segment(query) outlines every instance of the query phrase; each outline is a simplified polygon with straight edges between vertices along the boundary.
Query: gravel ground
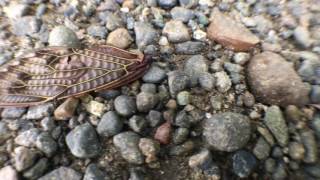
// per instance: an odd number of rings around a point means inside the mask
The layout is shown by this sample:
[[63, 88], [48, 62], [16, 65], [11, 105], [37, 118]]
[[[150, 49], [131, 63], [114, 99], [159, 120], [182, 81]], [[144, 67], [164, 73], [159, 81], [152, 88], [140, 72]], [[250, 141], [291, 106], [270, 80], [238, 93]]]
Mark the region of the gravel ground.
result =
[[52, 102], [28, 108], [0, 108], [0, 179], [7, 180], [27, 179], [54, 180], [116, 180], [129, 179], [133, 180], [152, 179], [158, 180], [253, 179], [320, 179], [319, 146], [320, 140], [320, 83], [320, 0], [127, 0], [0, 0], [0, 65], [32, 49], [48, 46], [65, 46], [76, 47], [93, 44], [108, 44], [124, 49], [144, 52], [154, 57], [154, 62], [143, 78], [118, 89], [89, 94], [79, 98], [70, 98], [60, 102]]

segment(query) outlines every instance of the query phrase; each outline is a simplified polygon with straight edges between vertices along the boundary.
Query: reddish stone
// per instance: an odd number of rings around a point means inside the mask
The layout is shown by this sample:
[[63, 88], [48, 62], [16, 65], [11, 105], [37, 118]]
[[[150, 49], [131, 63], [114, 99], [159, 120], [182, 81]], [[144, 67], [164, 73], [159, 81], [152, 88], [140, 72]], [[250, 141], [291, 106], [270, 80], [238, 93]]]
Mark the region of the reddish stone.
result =
[[158, 140], [161, 144], [168, 144], [170, 141], [171, 126], [170, 122], [166, 122], [162, 124], [162, 125], [158, 127], [154, 136], [154, 139]]

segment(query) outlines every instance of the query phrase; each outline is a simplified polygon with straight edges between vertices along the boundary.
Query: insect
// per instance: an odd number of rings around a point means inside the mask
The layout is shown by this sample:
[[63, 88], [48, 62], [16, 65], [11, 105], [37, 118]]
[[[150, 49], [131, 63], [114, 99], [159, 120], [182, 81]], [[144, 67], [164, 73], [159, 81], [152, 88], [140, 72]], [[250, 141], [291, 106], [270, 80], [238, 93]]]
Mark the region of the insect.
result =
[[148, 68], [152, 59], [149, 55], [134, 53], [110, 46], [94, 46], [83, 48], [57, 47], [48, 47], [35, 50], [16, 59], [6, 65], [0, 69], [0, 107], [6, 107], [11, 106], [18, 107], [22, 107], [35, 105], [55, 99], [59, 100], [73, 96], [79, 96], [87, 92], [112, 89], [122, 86], [140, 78]]

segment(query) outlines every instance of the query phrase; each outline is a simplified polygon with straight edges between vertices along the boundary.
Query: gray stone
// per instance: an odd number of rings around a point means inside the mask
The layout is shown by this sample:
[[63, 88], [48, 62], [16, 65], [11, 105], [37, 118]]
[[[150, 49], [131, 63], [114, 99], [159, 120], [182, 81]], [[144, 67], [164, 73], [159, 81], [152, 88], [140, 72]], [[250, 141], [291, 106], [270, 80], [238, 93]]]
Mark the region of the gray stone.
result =
[[80, 43], [78, 39], [76, 34], [70, 29], [64, 26], [60, 25], [53, 28], [49, 35], [49, 39], [48, 41], [50, 46], [62, 46], [75, 47], [79, 47], [80, 45]]
[[189, 133], [189, 129], [188, 128], [184, 128], [180, 127], [181, 128], [177, 128], [174, 132], [172, 136], [173, 143], [176, 144], [180, 144], [184, 142], [185, 142], [188, 137]]
[[180, 7], [181, 6], [187, 8], [191, 8], [196, 6], [197, 5], [199, 0], [179, 0]]
[[135, 116], [132, 116], [129, 120], [129, 125], [130, 127], [134, 132], [141, 133], [144, 131], [147, 126], [147, 121], [141, 116], [133, 115]]
[[146, 46], [151, 44], [156, 43], [159, 36], [158, 32], [153, 28], [150, 24], [142, 22], [136, 22], [134, 26], [134, 30], [136, 37], [136, 42], [137, 46], [141, 49], [141, 48], [145, 48]]
[[315, 178], [319, 179], [320, 177], [320, 163], [318, 163], [314, 164], [306, 165], [303, 167], [306, 172]]
[[232, 83], [227, 73], [223, 71], [219, 72], [217, 72], [214, 74], [216, 81], [216, 87], [219, 92], [224, 93], [226, 92], [231, 88], [232, 84]]
[[238, 64], [231, 63], [229, 62], [225, 62], [224, 64], [224, 68], [225, 68], [227, 72], [232, 73], [240, 73], [242, 72], [244, 68]]
[[211, 91], [215, 86], [215, 79], [213, 75], [209, 73], [205, 72], [201, 74], [198, 79], [199, 81], [200, 86], [204, 89], [208, 91]]
[[186, 111], [182, 110], [183, 111], [178, 112], [175, 118], [174, 123], [175, 125], [180, 127], [189, 128], [192, 121], [192, 116], [188, 115]]
[[232, 165], [233, 171], [238, 177], [243, 178], [248, 177], [253, 171], [257, 164], [257, 161], [255, 157], [250, 152], [243, 150], [239, 150], [241, 151], [237, 151], [232, 157]]
[[139, 144], [140, 136], [133, 132], [128, 131], [119, 134], [113, 137], [113, 142], [115, 146], [119, 149], [122, 157], [130, 163], [137, 164], [141, 164], [144, 162], [144, 158], [143, 155], [139, 149], [138, 144]]
[[268, 128], [272, 133], [276, 139], [280, 146], [286, 146], [288, 142], [289, 136], [288, 132], [288, 128], [286, 124], [285, 120], [281, 111], [279, 107], [277, 106], [272, 106], [267, 109], [264, 119], [264, 122]]
[[182, 21], [178, 20], [171, 20], [166, 23], [163, 29], [162, 34], [166, 35], [168, 38], [169, 42], [178, 43], [179, 43], [183, 42], [188, 41], [191, 39], [190, 35], [188, 31], [188, 28], [184, 25]]
[[241, 114], [229, 112], [222, 113], [216, 114], [210, 118], [204, 120], [203, 129], [203, 135], [207, 144], [209, 148], [218, 150], [223, 151], [231, 152], [241, 148], [245, 146], [250, 138], [251, 133], [250, 122], [247, 116]]
[[[318, 73], [320, 68], [320, 60], [318, 56], [313, 54], [309, 54], [305, 53], [305, 55], [303, 55], [304, 53], [303, 52], [298, 52], [302, 54], [302, 55], [297, 58], [305, 59], [301, 64], [298, 70], [299, 75], [302, 77], [303, 81], [306, 81], [312, 84], [315, 84], [320, 85], [320, 73]], [[308, 57], [303, 57], [306, 56]], [[309, 57], [310, 56], [312, 57]]]
[[113, 111], [109, 111], [103, 115], [99, 123], [98, 122], [97, 130], [98, 134], [105, 137], [110, 137], [120, 133], [123, 127], [123, 120]]
[[0, 144], [4, 143], [7, 139], [11, 137], [11, 134], [8, 127], [6, 126], [8, 125], [4, 122], [0, 121]]
[[52, 157], [54, 155], [58, 148], [58, 144], [55, 141], [51, 136], [50, 134], [46, 132], [43, 132], [37, 137], [36, 142], [36, 147], [44, 153], [48, 157]]
[[136, 104], [135, 100], [131, 97], [124, 95], [120, 95], [122, 96], [119, 96], [115, 99], [114, 104], [115, 109], [119, 115], [120, 114], [121, 116], [125, 116], [127, 117], [133, 115], [137, 110]]
[[282, 162], [280, 162], [276, 167], [273, 174], [272, 173], [272, 178], [275, 179], [286, 179], [288, 175], [286, 169], [287, 169], [286, 164], [285, 164]]
[[163, 122], [163, 118], [161, 112], [153, 110], [149, 111], [149, 112], [146, 118], [147, 118], [148, 121], [150, 126], [153, 127], [155, 127], [159, 125]]
[[206, 47], [206, 44], [204, 42], [194, 41], [188, 41], [186, 42], [175, 44], [175, 50], [177, 54], [182, 54], [193, 55], [201, 53]]
[[34, 16], [24, 16], [26, 17], [22, 17], [13, 21], [12, 20], [13, 33], [18, 36], [31, 35], [35, 34], [36, 33], [40, 30], [41, 24], [41, 20], [38, 19]]
[[161, 68], [157, 66], [151, 66], [148, 71], [144, 74], [143, 78], [142, 78], [144, 82], [149, 83], [161, 83], [166, 77], [166, 72]]
[[22, 171], [32, 166], [35, 162], [38, 155], [36, 151], [32, 150], [22, 146], [20, 146], [14, 149], [14, 160], [15, 164], [14, 164], [17, 171]]
[[298, 161], [303, 159], [304, 158], [305, 150], [303, 144], [296, 142], [290, 142], [288, 146], [289, 148], [289, 154], [292, 159], [297, 160], [298, 160]]
[[132, 169], [131, 167], [129, 171], [130, 173], [130, 178], [128, 179], [133, 180], [139, 180], [150, 179], [150, 178], [147, 173], [146, 169], [142, 167], [132, 167]]
[[35, 119], [41, 119], [47, 116], [53, 115], [52, 114], [54, 110], [54, 107], [52, 103], [46, 103], [41, 105], [33, 106], [29, 107], [26, 117], [26, 119], [32, 120]]
[[107, 33], [107, 29], [105, 27], [98, 25], [90, 25], [87, 29], [87, 31], [89, 35], [94, 37], [98, 37], [102, 39], [106, 38]]
[[158, 96], [157, 95], [145, 92], [141, 92], [137, 95], [136, 99], [136, 103], [138, 111], [143, 112], [147, 112], [152, 109], [156, 106], [159, 100]]
[[34, 147], [36, 146], [36, 142], [37, 138], [39, 135], [40, 131], [38, 129], [34, 128], [27, 130], [20, 133], [14, 140], [16, 144], [28, 147]]
[[307, 28], [305, 27], [299, 26], [295, 28], [293, 35], [295, 40], [298, 44], [299, 45], [304, 48], [308, 48], [312, 45], [313, 41]]
[[194, 18], [194, 16], [195, 16], [193, 11], [189, 9], [182, 7], [174, 7], [170, 12], [173, 19], [178, 20], [179, 20], [185, 23], [189, 21], [189, 20]]
[[260, 160], [264, 160], [264, 159], [268, 158], [271, 150], [271, 148], [267, 141], [264, 138], [260, 137], [257, 142], [253, 150], [254, 155]]
[[40, 123], [42, 128], [43, 128], [44, 131], [49, 131], [53, 130], [56, 126], [55, 127], [55, 122], [52, 117], [46, 117], [42, 119]]
[[83, 176], [83, 180], [108, 180], [112, 179], [105, 173], [105, 171], [100, 170], [96, 164], [91, 164], [87, 166], [84, 177]]
[[90, 158], [94, 157], [98, 155], [101, 149], [101, 146], [98, 137], [94, 128], [88, 123], [86, 123], [78, 126], [66, 135], [66, 142], [68, 147], [73, 155], [80, 158]]
[[173, 71], [168, 74], [168, 81], [169, 89], [171, 96], [175, 97], [177, 93], [185, 89], [188, 85], [190, 80], [188, 75], [186, 73], [178, 71]]
[[4, 108], [2, 112], [1, 113], [1, 117], [5, 119], [15, 119], [19, 118], [26, 112], [26, 108], [19, 108], [15, 107], [12, 107], [8, 108]]
[[316, 104], [320, 104], [320, 86], [318, 85], [316, 86], [312, 86], [311, 92], [310, 95], [311, 102]]
[[193, 141], [190, 140], [183, 143], [184, 144], [176, 145], [171, 147], [170, 146], [169, 155], [174, 156], [184, 156], [190, 154], [195, 147], [195, 143], [194, 145]]
[[34, 166], [33, 166], [27, 170], [23, 173], [23, 177], [30, 179], [36, 179], [42, 176], [46, 171], [48, 167], [49, 163], [48, 164], [48, 160], [47, 158], [43, 158], [39, 160], [38, 161]]
[[303, 130], [303, 131], [301, 134], [301, 139], [305, 149], [305, 152], [303, 161], [306, 163], [314, 163], [318, 161], [318, 152], [317, 143], [314, 134], [312, 130], [306, 129], [307, 130]]
[[39, 180], [81, 180], [81, 174], [70, 168], [61, 166], [59, 168], [52, 171], [38, 179]]
[[184, 106], [190, 103], [191, 100], [191, 96], [189, 92], [187, 91], [182, 91], [178, 93], [177, 96], [177, 103], [182, 106]]
[[158, 0], [158, 2], [159, 6], [165, 9], [169, 9], [173, 7], [177, 4], [177, 1], [175, 0]]
[[200, 55], [195, 55], [191, 57], [190, 57], [186, 62], [184, 66], [184, 70], [186, 73], [190, 78], [190, 85], [193, 87], [197, 85], [199, 77], [201, 76], [201, 74], [208, 72], [208, 66], [206, 63], [207, 59], [204, 56]]
[[0, 177], [4, 179], [5, 180], [19, 180], [19, 178], [18, 174], [15, 169], [11, 166], [7, 165], [9, 166], [2, 167], [0, 170]]
[[155, 94], [157, 90], [157, 88], [155, 84], [147, 83], [143, 83], [145, 84], [142, 84], [140, 88], [142, 92], [145, 92]]
[[236, 53], [233, 57], [233, 61], [238, 64], [242, 65], [246, 64], [249, 60], [250, 58], [250, 54], [242, 52], [238, 52], [240, 53]]

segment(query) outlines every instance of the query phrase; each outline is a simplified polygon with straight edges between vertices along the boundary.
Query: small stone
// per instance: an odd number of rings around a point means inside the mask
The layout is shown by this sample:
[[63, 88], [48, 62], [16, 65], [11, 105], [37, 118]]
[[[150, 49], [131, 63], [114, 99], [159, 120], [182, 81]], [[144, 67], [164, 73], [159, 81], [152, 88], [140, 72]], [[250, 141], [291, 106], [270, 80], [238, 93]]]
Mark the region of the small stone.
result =
[[282, 150], [281, 147], [277, 146], [275, 146], [272, 151], [272, 157], [277, 158], [283, 158], [283, 154], [284, 155]]
[[133, 40], [127, 29], [123, 28], [119, 28], [113, 31], [109, 34], [107, 39], [107, 43], [116, 47], [118, 47], [122, 49], [124, 49], [128, 48], [133, 41]]
[[14, 157], [15, 167], [18, 172], [22, 171], [32, 166], [36, 160], [37, 156], [38, 156], [36, 152], [35, 151], [22, 146], [20, 146], [14, 149]]
[[0, 177], [4, 179], [5, 180], [19, 180], [19, 178], [18, 174], [15, 169], [11, 166], [7, 165], [9, 166], [2, 167], [0, 170]]
[[271, 150], [271, 148], [267, 141], [264, 138], [260, 137], [257, 142], [253, 150], [254, 155], [260, 160], [264, 160], [264, 159], [268, 158]]
[[191, 8], [196, 6], [198, 4], [198, 0], [179, 0], [180, 7], [181, 6], [187, 8]]
[[175, 50], [177, 54], [178, 54], [195, 55], [201, 53], [207, 47], [205, 43], [204, 42], [194, 41], [188, 41], [186, 42], [175, 44]]
[[58, 107], [54, 112], [54, 115], [57, 120], [67, 120], [67, 119], [72, 117], [78, 105], [79, 101], [78, 99], [72, 97], [67, 99], [59, 106]]
[[189, 20], [194, 18], [194, 14], [192, 10], [182, 7], [174, 7], [170, 12], [173, 19], [176, 20], [177, 20], [181, 21], [185, 23], [189, 21]]
[[73, 155], [79, 158], [90, 158], [94, 157], [98, 155], [101, 149], [101, 146], [99, 142], [98, 137], [94, 128], [88, 123], [86, 123], [78, 126], [67, 134], [66, 138], [66, 142], [68, 147]]
[[16, 140], [14, 140], [16, 144], [28, 147], [35, 147], [36, 140], [39, 135], [40, 131], [38, 129], [34, 128], [33, 128], [29, 130], [27, 130], [19, 134], [15, 139]]
[[232, 157], [232, 163], [233, 171], [238, 177], [243, 178], [248, 177], [252, 172], [256, 166], [257, 165], [257, 161], [256, 159], [251, 153], [244, 150], [239, 150], [241, 151], [237, 151]]
[[318, 158], [318, 152], [317, 143], [313, 132], [314, 131], [306, 129], [308, 130], [304, 130], [301, 134], [301, 139], [304, 146], [305, 152], [303, 161], [306, 163], [313, 163], [317, 162]]
[[240, 73], [242, 72], [244, 68], [241, 66], [240, 65], [228, 62], [225, 62], [224, 64], [224, 68], [225, 68], [227, 72], [232, 73]]
[[157, 40], [159, 36], [158, 32], [153, 28], [150, 24], [142, 22], [136, 22], [134, 26], [134, 30], [136, 37], [136, 43], [139, 48], [144, 48], [148, 45], [155, 43], [156, 43]]
[[193, 34], [193, 38], [200, 41], [205, 41], [207, 36], [207, 33], [199, 29], [197, 30], [195, 30]]
[[99, 96], [105, 98], [103, 99], [109, 100], [113, 99], [120, 95], [122, 93], [118, 90], [105, 90], [107, 91], [99, 92]]
[[123, 23], [121, 18], [115, 13], [110, 12], [106, 11], [108, 12], [104, 12], [106, 13], [106, 17], [105, 22], [106, 20], [106, 28], [110, 31], [114, 31], [115, 29], [123, 27]]
[[289, 154], [292, 159], [297, 160], [302, 160], [304, 158], [305, 150], [303, 146], [303, 144], [296, 142], [290, 142], [288, 148], [289, 146]]
[[137, 108], [135, 100], [131, 97], [125, 95], [121, 95], [116, 98], [114, 102], [115, 109], [119, 115], [128, 117], [134, 114], [137, 110]]
[[161, 144], [168, 144], [170, 140], [171, 126], [172, 125], [168, 122], [163, 123], [161, 126], [158, 127], [154, 136], [154, 139], [158, 140]]
[[203, 135], [207, 143], [210, 148], [215, 149], [222, 151], [231, 152], [244, 147], [247, 143], [250, 137], [251, 132], [250, 123], [248, 117], [241, 114], [229, 112], [216, 114], [208, 119], [204, 120], [203, 131]]
[[293, 35], [295, 40], [298, 44], [299, 45], [304, 48], [309, 48], [312, 44], [313, 42], [309, 32], [307, 28], [302, 26], [299, 26], [295, 28]]
[[41, 119], [45, 117], [49, 116], [53, 113], [54, 109], [54, 107], [52, 103], [51, 103], [40, 104], [42, 105], [33, 106], [29, 107], [26, 117], [26, 119], [30, 120], [37, 119]]
[[178, 93], [177, 96], [177, 101], [179, 105], [184, 106], [190, 103], [191, 96], [189, 92], [187, 91], [182, 91]]
[[142, 167], [132, 167], [134, 168], [130, 168], [130, 178], [128, 179], [133, 180], [138, 180], [151, 179], [148, 175], [146, 169]]
[[268, 128], [272, 133], [276, 139], [278, 143], [282, 146], [286, 146], [288, 142], [289, 136], [288, 132], [288, 128], [286, 124], [285, 120], [281, 111], [279, 107], [277, 106], [272, 106], [267, 109], [264, 119], [264, 122]]
[[290, 63], [286, 62], [282, 57], [277, 54], [270, 52], [264, 52], [255, 56], [251, 59], [247, 69], [249, 82], [253, 93], [257, 99], [264, 103], [269, 104], [284, 106], [291, 105], [296, 105], [301, 106], [307, 104], [309, 101], [309, 94], [310, 88], [304, 84]]
[[246, 64], [249, 60], [250, 58], [250, 54], [242, 52], [238, 52], [240, 53], [236, 53], [233, 57], [233, 61], [238, 64], [242, 65]]
[[177, 1], [175, 0], [158, 0], [158, 2], [159, 6], [165, 9], [169, 9], [173, 7], [177, 4]]
[[183, 156], [187, 155], [194, 149], [195, 145], [192, 140], [191, 142], [190, 140], [183, 143], [184, 144], [174, 146], [170, 148], [169, 155], [174, 156]]
[[145, 163], [149, 163], [157, 161], [157, 156], [160, 150], [160, 144], [157, 142], [151, 139], [145, 138], [141, 138], [139, 142], [139, 147], [141, 151], [146, 157], [145, 161], [147, 162]]
[[85, 174], [83, 178], [83, 180], [107, 180], [111, 179], [105, 172], [105, 171], [100, 170], [97, 165], [92, 163], [93, 164], [88, 165], [86, 169]]
[[186, 73], [178, 71], [173, 71], [168, 74], [168, 82], [170, 94], [174, 97], [177, 93], [183, 90], [188, 86], [189, 82], [189, 77]]
[[161, 83], [166, 77], [166, 72], [161, 68], [157, 66], [151, 66], [147, 72], [145, 74], [142, 79], [143, 79], [144, 82], [149, 83]]
[[39, 180], [81, 180], [81, 174], [70, 168], [61, 166], [61, 167], [50, 172], [38, 179]]
[[167, 22], [164, 27], [162, 33], [167, 36], [169, 41], [175, 43], [179, 43], [187, 41], [191, 39], [190, 35], [186, 26], [184, 25], [182, 21], [178, 20], [172, 20], [168, 22]]
[[215, 96], [211, 96], [210, 99], [211, 105], [214, 110], [221, 110], [223, 102], [223, 97], [220, 95], [213, 95]]
[[275, 169], [273, 175], [272, 173], [272, 178], [275, 179], [286, 179], [288, 175], [286, 169], [287, 169], [286, 165], [282, 162], [280, 162]]
[[46, 132], [42, 132], [37, 138], [36, 143], [36, 147], [40, 150], [45, 153], [47, 157], [52, 157], [54, 155], [58, 148], [58, 144], [55, 141], [50, 135], [50, 134]]
[[142, 92], [137, 95], [136, 102], [138, 111], [143, 112], [147, 112], [156, 106], [159, 100], [157, 96], [154, 94], [149, 93], [145, 92]]
[[155, 94], [157, 90], [157, 88], [155, 84], [147, 83], [143, 83], [145, 84], [142, 84], [140, 88], [141, 92], [145, 92]]
[[189, 129], [187, 128], [179, 127], [181, 128], [176, 129], [173, 135], [172, 139], [174, 144], [180, 144], [184, 142], [188, 137], [189, 133]]
[[206, 63], [207, 60], [204, 56], [200, 55], [195, 55], [191, 57], [186, 61], [186, 62], [184, 66], [184, 72], [186, 72], [187, 76], [188, 74], [191, 81], [190, 84], [193, 87], [197, 85], [199, 78], [202, 74], [208, 72], [208, 66]]
[[94, 37], [98, 37], [102, 39], [106, 38], [107, 33], [107, 29], [105, 27], [98, 25], [90, 25], [87, 29], [87, 31], [89, 35]]
[[55, 120], [54, 122], [53, 118], [49, 117], [46, 117], [42, 119], [40, 123], [44, 131], [49, 131], [53, 130], [56, 126], [55, 125]]
[[311, 92], [310, 95], [311, 102], [316, 104], [320, 104], [320, 86], [318, 85], [316, 86], [312, 86]]
[[217, 72], [214, 74], [216, 81], [216, 87], [219, 92], [224, 93], [226, 92], [231, 88], [232, 84], [232, 83], [227, 73], [223, 71], [219, 72]]
[[55, 26], [57, 27], [53, 28], [49, 35], [49, 39], [48, 41], [50, 46], [60, 46], [75, 47], [79, 47], [80, 45], [80, 43], [78, 39], [76, 34], [70, 29], [64, 26]]
[[23, 177], [30, 179], [37, 179], [45, 173], [48, 167], [49, 163], [48, 164], [48, 160], [47, 158], [43, 158], [39, 160], [38, 161], [34, 166], [33, 166], [29, 169], [23, 173]]
[[212, 155], [210, 151], [207, 149], [202, 149], [201, 151], [196, 154], [192, 155], [189, 159], [188, 164], [191, 168], [194, 168], [203, 170], [207, 170], [213, 163], [212, 159]]
[[13, 2], [11, 3], [7, 6], [3, 6], [3, 11], [6, 15], [9, 18], [14, 21], [15, 20], [16, 20], [24, 16], [25, 14], [26, 16], [29, 10], [30, 10], [28, 5], [26, 4], [19, 3]]
[[22, 17], [12, 21], [11, 23], [12, 23], [13, 28], [12, 30], [15, 35], [20, 36], [28, 35], [32, 35], [38, 32], [39, 32], [41, 25], [41, 20], [37, 19], [35, 16], [25, 16], [23, 17]]
[[1, 113], [1, 117], [4, 119], [17, 119], [19, 118], [25, 113], [27, 109], [25, 108], [12, 107], [8, 108], [4, 108]]
[[205, 72], [200, 75], [198, 81], [199, 79], [199, 83], [202, 88], [208, 91], [210, 91], [214, 88], [215, 84], [215, 79], [213, 75], [209, 73]]
[[211, 15], [211, 22], [209, 26], [207, 31], [209, 39], [216, 41], [221, 44], [232, 50], [237, 51], [247, 51], [254, 47], [260, 40], [253, 34], [242, 24], [221, 13], [218, 9], [214, 9]]
[[124, 159], [130, 163], [137, 164], [141, 164], [144, 162], [144, 158], [142, 153], [140, 152], [139, 147], [140, 136], [133, 132], [128, 131], [119, 134], [113, 137], [113, 142], [116, 147], [120, 150], [121, 155]]
[[148, 121], [150, 126], [153, 127], [155, 127], [159, 125], [163, 122], [163, 118], [161, 112], [153, 110], [149, 111], [149, 112], [146, 118], [147, 118]]
[[250, 92], [246, 91], [243, 96], [244, 100], [243, 98], [244, 104], [246, 107], [252, 107], [255, 103], [255, 98], [254, 97]]
[[106, 109], [106, 105], [97, 101], [91, 100], [93, 101], [91, 101], [87, 104], [85, 104], [86, 110], [90, 113], [96, 116], [101, 117], [103, 115], [107, 108]]
[[163, 36], [161, 36], [159, 40], [159, 45], [162, 46], [168, 46], [169, 45], [169, 41], [168, 41], [167, 37]]
[[177, 114], [174, 121], [174, 125], [181, 127], [189, 128], [192, 121], [192, 117], [190, 115], [189, 116], [185, 110], [183, 110], [178, 113]]
[[268, 158], [265, 162], [265, 168], [266, 172], [273, 173], [271, 172], [275, 172], [274, 171], [276, 167], [275, 168], [276, 164], [276, 161], [274, 159], [270, 158]]
[[123, 122], [117, 114], [113, 111], [109, 111], [103, 115], [99, 123], [98, 122], [97, 130], [98, 134], [105, 137], [110, 137], [120, 133], [123, 127]]
[[134, 132], [141, 133], [144, 131], [147, 126], [147, 121], [141, 116], [133, 115], [135, 116], [132, 116], [129, 120], [129, 125], [130, 127]]

